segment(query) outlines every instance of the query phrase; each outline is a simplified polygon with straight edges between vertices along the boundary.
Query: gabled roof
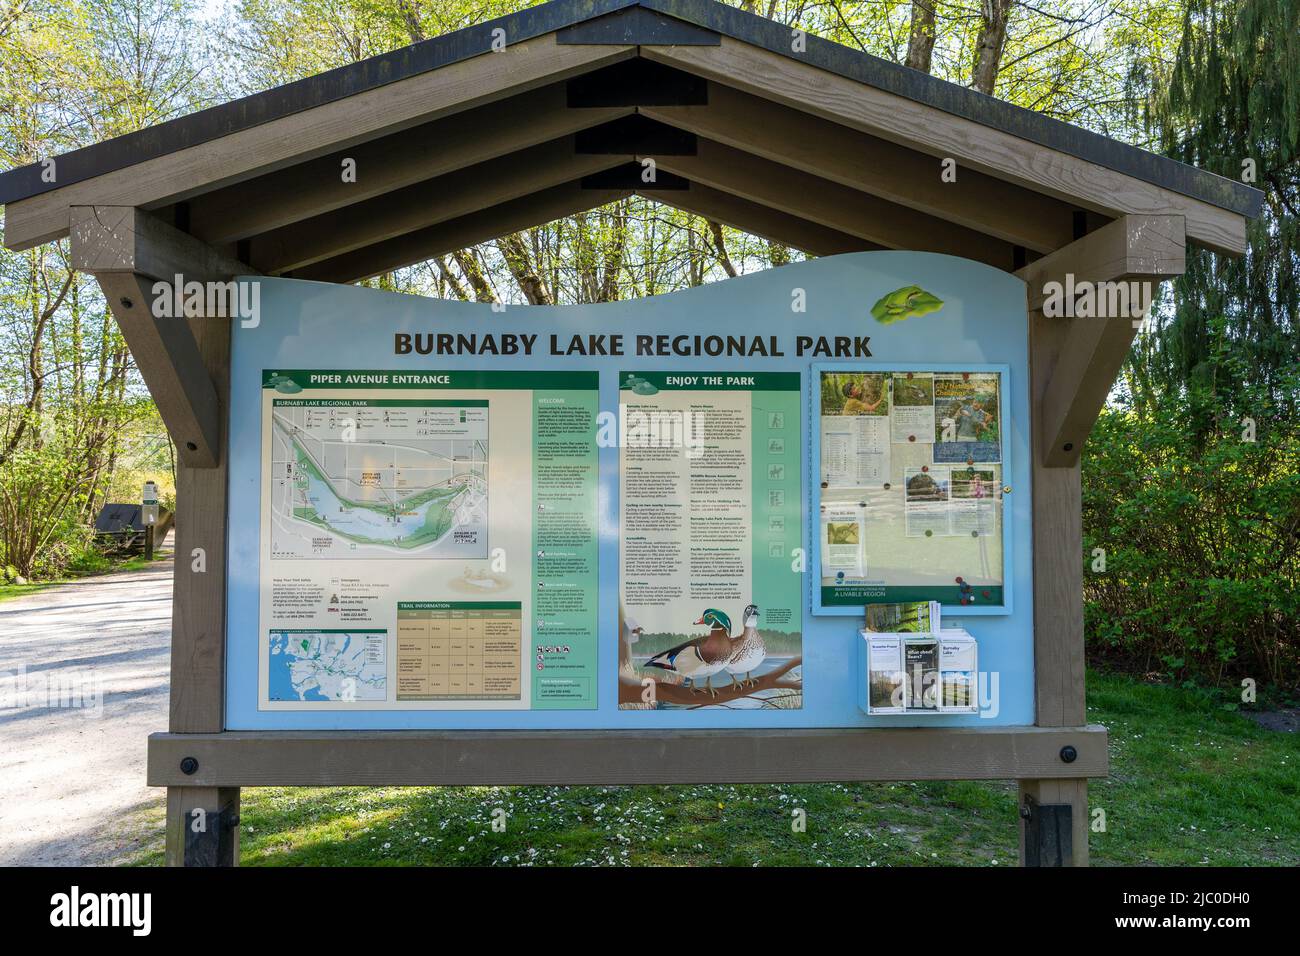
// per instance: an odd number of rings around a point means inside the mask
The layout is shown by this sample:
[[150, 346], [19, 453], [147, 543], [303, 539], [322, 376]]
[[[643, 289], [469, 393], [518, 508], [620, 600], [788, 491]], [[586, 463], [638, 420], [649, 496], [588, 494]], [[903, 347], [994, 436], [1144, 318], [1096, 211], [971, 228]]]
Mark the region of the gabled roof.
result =
[[[1188, 239], [1231, 255], [1245, 251], [1245, 217], [1258, 215], [1263, 194], [1249, 187], [709, 0], [555, 0], [539, 6], [56, 157], [52, 183], [41, 162], [0, 174], [6, 246], [21, 250], [68, 234], [76, 206], [136, 206], [261, 272], [347, 282], [585, 209], [636, 192], [817, 254], [874, 248], [904, 248], [951, 253], [1013, 270], [1120, 216], [1182, 215]], [[366, 170], [359, 182], [341, 188], [338, 164], [352, 160]], [[961, 167], [956, 183], [940, 182], [937, 158], [953, 158]], [[643, 181], [638, 165], [649, 157], [659, 165], [658, 181]]]
[[496, 30], [503, 30], [508, 44], [558, 31], [559, 42], [595, 44], [714, 45], [720, 36], [730, 37], [968, 119], [1252, 218], [1262, 207], [1262, 192], [1242, 184], [815, 36], [806, 36], [806, 52], [793, 52], [789, 27], [711, 0], [556, 0], [71, 152], [57, 158], [57, 183], [43, 182], [40, 162], [0, 174], [0, 203], [10, 203], [320, 105], [482, 54], [489, 49]]

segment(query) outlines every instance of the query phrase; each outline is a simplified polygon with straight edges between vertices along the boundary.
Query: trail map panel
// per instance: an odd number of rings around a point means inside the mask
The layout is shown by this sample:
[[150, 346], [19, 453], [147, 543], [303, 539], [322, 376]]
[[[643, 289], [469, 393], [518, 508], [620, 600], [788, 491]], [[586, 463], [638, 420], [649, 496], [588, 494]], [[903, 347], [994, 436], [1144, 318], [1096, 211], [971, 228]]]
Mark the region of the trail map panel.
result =
[[488, 406], [484, 400], [337, 400], [272, 398], [272, 445], [271, 458], [272, 559], [323, 558], [485, 558], [488, 545]]

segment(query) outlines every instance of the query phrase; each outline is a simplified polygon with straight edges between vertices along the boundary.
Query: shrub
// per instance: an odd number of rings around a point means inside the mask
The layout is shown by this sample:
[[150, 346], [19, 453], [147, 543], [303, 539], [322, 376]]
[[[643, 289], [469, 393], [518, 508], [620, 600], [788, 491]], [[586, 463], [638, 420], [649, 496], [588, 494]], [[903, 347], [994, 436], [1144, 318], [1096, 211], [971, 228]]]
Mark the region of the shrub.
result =
[[[1243, 440], [1242, 423], [1225, 420], [1207, 434], [1194, 434], [1181, 424], [1188, 419], [1177, 413], [1147, 416], [1110, 408], [1101, 415], [1089, 441], [1083, 463], [1084, 580], [1086, 632], [1090, 656], [1132, 669], [1216, 683], [1250, 676], [1259, 683], [1295, 687], [1300, 681], [1300, 430], [1300, 423], [1283, 417], [1257, 423], [1256, 441]], [[1092, 570], [1096, 548], [1105, 549], [1105, 571]]]

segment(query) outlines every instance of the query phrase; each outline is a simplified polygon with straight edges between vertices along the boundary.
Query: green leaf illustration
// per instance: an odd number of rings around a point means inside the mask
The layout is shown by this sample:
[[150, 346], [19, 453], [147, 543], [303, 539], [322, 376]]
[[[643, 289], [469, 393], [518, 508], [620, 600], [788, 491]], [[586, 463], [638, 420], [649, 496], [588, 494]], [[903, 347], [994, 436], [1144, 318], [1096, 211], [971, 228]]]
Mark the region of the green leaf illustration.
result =
[[871, 310], [873, 317], [882, 324], [889, 324], [907, 319], [912, 316], [923, 315], [940, 310], [944, 304], [942, 300], [918, 286], [910, 285], [899, 289], [884, 296], [874, 304]]

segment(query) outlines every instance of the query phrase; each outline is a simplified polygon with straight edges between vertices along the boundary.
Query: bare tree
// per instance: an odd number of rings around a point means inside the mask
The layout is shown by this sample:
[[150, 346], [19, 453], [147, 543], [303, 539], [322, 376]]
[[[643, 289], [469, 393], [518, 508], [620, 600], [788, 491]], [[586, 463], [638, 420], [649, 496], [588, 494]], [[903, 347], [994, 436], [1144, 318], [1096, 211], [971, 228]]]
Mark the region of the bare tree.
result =
[[1011, 0], [981, 0], [981, 13], [982, 23], [976, 46], [976, 55], [971, 86], [978, 91], [989, 95], [993, 95], [1006, 38]]
[[911, 22], [905, 66], [927, 73], [931, 73], [932, 56], [936, 38], [936, 0], [913, 0], [911, 11]]

